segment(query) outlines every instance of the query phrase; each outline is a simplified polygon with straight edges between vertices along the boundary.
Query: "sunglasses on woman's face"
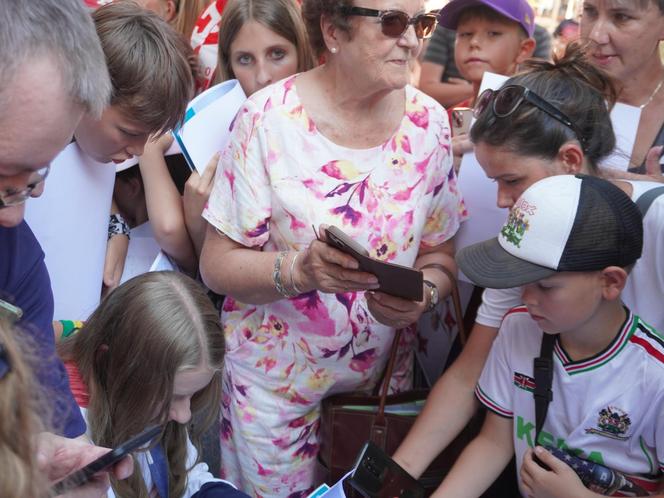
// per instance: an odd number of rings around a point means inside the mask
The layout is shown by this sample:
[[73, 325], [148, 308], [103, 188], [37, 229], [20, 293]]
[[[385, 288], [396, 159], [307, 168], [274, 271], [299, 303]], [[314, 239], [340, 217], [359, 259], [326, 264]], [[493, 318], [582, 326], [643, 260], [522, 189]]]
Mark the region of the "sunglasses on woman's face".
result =
[[497, 90], [487, 89], [480, 95], [474, 107], [473, 114], [477, 119], [487, 108], [491, 107], [495, 116], [501, 118], [506, 117], [514, 113], [522, 103], [526, 102], [536, 107], [572, 130], [581, 144], [584, 151], [586, 150], [586, 138], [577, 126], [560, 110], [526, 87], [519, 85], [508, 85]]
[[385, 36], [393, 38], [399, 38], [404, 34], [410, 25], [413, 25], [417, 39], [427, 39], [432, 35], [437, 23], [437, 16], [432, 13], [421, 14], [411, 18], [407, 13], [397, 10], [378, 10], [352, 6], [342, 8], [342, 13], [347, 16], [378, 17], [381, 25], [381, 31]]

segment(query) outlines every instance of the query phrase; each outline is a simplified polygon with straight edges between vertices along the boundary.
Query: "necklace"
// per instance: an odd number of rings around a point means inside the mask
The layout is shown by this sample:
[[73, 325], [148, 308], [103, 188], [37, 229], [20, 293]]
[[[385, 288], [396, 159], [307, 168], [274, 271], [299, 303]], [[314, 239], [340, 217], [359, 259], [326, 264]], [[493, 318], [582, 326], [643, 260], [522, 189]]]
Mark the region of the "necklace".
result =
[[664, 82], [664, 78], [663, 78], [656, 87], [649, 97], [645, 103], [639, 106], [639, 109], [642, 110], [651, 103], [651, 102], [662, 86]]

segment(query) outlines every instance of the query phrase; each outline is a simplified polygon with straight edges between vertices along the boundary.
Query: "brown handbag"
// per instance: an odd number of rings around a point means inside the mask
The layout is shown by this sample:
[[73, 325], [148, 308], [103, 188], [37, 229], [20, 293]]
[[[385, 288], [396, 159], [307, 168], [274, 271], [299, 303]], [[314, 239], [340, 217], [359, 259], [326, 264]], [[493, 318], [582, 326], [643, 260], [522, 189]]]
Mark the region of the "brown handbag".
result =
[[[379, 385], [380, 392], [370, 395], [365, 392], [344, 393], [327, 397], [322, 403], [319, 459], [327, 473], [326, 482], [330, 484], [336, 482], [352, 468], [361, 449], [367, 440], [371, 440], [390, 455], [395, 452], [415, 422], [416, 414], [404, 414], [386, 413], [385, 409], [389, 406], [426, 400], [430, 389], [416, 389], [397, 394], [387, 395], [389, 383], [395, 364], [401, 330], [397, 330], [392, 344], [390, 356], [382, 380]], [[419, 479], [428, 491], [432, 491], [437, 487], [460, 453], [476, 433], [476, 426], [471, 430], [465, 430], [436, 458]], [[456, 280], [450, 272], [440, 265], [435, 265], [447, 274], [452, 284], [452, 297], [461, 343], [465, 344], [466, 336], [463, 324], [463, 317]]]

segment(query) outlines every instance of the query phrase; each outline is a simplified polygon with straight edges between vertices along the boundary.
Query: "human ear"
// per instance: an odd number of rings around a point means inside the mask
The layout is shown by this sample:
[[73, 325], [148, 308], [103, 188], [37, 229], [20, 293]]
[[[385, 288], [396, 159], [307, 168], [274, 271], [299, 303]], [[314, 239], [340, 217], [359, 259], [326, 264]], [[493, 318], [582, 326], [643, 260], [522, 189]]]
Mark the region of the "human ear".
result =
[[517, 57], [515, 61], [517, 64], [521, 64], [527, 59], [531, 58], [534, 52], [536, 45], [536, 41], [532, 38], [527, 38], [522, 40], [520, 44], [519, 51]]
[[622, 268], [617, 266], [610, 266], [601, 271], [602, 289], [602, 295], [605, 300], [609, 301], [613, 301], [620, 299], [621, 293], [626, 283], [628, 275], [626, 271]]
[[557, 154], [557, 158], [566, 174], [577, 174], [582, 172], [584, 164], [584, 154], [576, 142], [567, 142], [561, 146]]
[[174, 20], [177, 15], [177, 6], [174, 0], [167, 0], [164, 15], [164, 20], [165, 20], [170, 23]]
[[322, 15], [320, 21], [321, 27], [321, 31], [325, 45], [328, 51], [332, 53], [336, 53], [338, 51], [340, 43], [340, 37], [343, 33], [338, 29], [328, 16]]

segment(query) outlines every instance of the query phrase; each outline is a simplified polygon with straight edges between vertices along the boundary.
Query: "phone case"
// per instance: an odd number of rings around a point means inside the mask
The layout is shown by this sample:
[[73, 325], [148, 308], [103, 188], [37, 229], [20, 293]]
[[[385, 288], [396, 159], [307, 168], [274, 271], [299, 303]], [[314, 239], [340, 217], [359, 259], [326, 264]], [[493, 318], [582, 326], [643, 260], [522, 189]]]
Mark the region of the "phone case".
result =
[[423, 297], [423, 277], [421, 271], [397, 264], [386, 262], [370, 257], [367, 250], [334, 225], [326, 229], [327, 240], [329, 244], [345, 253], [350, 255], [358, 261], [361, 270], [375, 275], [378, 279], [380, 286], [378, 290], [391, 295], [414, 301], [421, 301]]
[[368, 498], [423, 498], [425, 494], [424, 486], [410, 475], [381, 449], [371, 442], [367, 442], [361, 452], [354, 473], [348, 478], [348, 484], [364, 496]]
[[473, 116], [473, 111], [471, 108], [463, 107], [457, 107], [452, 110], [451, 115], [451, 120], [452, 132], [453, 136], [457, 136], [469, 132]]

